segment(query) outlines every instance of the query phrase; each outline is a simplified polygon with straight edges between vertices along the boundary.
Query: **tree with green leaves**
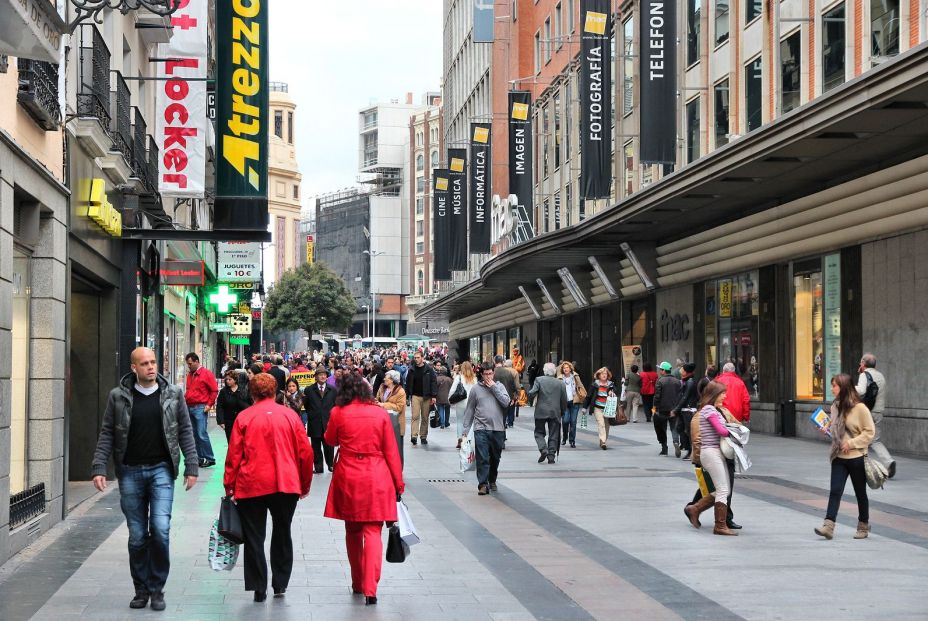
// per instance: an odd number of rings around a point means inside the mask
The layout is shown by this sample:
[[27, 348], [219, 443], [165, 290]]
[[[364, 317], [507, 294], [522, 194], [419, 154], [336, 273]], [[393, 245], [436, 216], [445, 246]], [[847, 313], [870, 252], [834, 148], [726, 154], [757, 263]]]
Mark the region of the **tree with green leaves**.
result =
[[325, 330], [338, 332], [343, 330], [350, 324], [357, 307], [343, 279], [324, 264], [318, 263], [305, 263], [296, 268], [284, 272], [268, 292], [263, 312], [266, 329], [271, 331], [304, 329], [310, 336]]

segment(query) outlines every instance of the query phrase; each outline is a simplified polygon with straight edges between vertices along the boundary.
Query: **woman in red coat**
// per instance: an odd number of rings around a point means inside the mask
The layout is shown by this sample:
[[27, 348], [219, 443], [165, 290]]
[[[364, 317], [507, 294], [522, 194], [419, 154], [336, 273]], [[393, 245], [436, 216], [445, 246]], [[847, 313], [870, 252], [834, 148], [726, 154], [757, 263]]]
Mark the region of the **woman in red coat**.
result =
[[328, 445], [340, 447], [330, 487], [324, 516], [345, 521], [347, 554], [351, 568], [353, 593], [364, 594], [366, 605], [377, 604], [376, 590], [380, 578], [383, 552], [381, 534], [383, 522], [393, 522], [397, 520], [396, 499], [405, 490], [394, 430], [388, 413], [373, 400], [371, 388], [363, 378], [354, 374], [345, 374], [339, 382], [336, 406], [332, 410], [324, 438]]
[[235, 419], [227, 456], [224, 480], [227, 495], [234, 498], [241, 520], [244, 537], [244, 575], [246, 591], [254, 591], [254, 601], [259, 602], [266, 600], [267, 582], [267, 564], [264, 548], [267, 514], [271, 514], [273, 525], [270, 550], [271, 558], [272, 584], [275, 595], [283, 595], [288, 585], [293, 564], [293, 549], [290, 529], [298, 498], [304, 498], [309, 492], [313, 470], [313, 454], [301, 419], [291, 408], [276, 404], [277, 380], [269, 374], [259, 373], [249, 383], [249, 389], [254, 405], [242, 411]]
[[652, 364], [646, 361], [643, 366], [642, 372], [640, 373], [641, 381], [641, 390], [640, 394], [645, 411], [647, 423], [652, 420], [652, 413], [656, 388], [657, 375]]

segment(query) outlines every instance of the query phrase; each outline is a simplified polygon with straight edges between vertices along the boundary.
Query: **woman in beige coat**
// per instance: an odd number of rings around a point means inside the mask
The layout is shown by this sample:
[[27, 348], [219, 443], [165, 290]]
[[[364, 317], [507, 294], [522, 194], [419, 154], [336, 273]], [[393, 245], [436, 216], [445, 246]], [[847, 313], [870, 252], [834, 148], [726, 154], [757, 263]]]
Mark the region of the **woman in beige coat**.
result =
[[559, 364], [557, 378], [564, 382], [568, 398], [568, 406], [562, 416], [562, 445], [566, 445], [569, 440], [571, 447], [575, 447], [578, 413], [587, 396], [586, 390], [572, 363], [565, 360]]
[[404, 463], [403, 442], [406, 426], [406, 405], [407, 397], [401, 381], [401, 377], [398, 371], [391, 369], [385, 373], [384, 378], [377, 392], [376, 399], [381, 406], [389, 412], [396, 412], [399, 425], [397, 441], [401, 462]]

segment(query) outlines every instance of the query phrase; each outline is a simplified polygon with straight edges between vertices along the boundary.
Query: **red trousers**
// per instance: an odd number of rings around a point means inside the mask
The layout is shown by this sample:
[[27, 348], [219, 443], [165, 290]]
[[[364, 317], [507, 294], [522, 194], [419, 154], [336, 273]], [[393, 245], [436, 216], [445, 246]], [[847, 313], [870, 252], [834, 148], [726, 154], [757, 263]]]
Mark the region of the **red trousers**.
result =
[[367, 596], [376, 596], [377, 586], [380, 579], [383, 557], [383, 546], [381, 536], [383, 522], [357, 522], [345, 521], [347, 553], [351, 569], [352, 589], [360, 592]]

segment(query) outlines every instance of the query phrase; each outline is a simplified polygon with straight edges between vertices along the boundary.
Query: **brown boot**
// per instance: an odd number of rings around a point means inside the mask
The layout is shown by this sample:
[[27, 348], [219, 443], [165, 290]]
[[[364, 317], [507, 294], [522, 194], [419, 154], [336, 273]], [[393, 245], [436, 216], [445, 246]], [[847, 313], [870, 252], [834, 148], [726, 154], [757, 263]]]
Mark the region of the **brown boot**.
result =
[[713, 506], [714, 499], [711, 495], [702, 498], [694, 504], [686, 506], [684, 511], [691, 524], [696, 528], [700, 528], [701, 524], [699, 520], [699, 516], [708, 509]]
[[727, 505], [724, 503], [716, 502], [714, 506], [715, 514], [715, 523], [713, 533], [717, 535], [734, 536], [738, 535], [737, 531], [728, 529], [726, 521], [727, 519]]
[[833, 539], [835, 524], [833, 520], [826, 519], [823, 524], [822, 527], [814, 529], [815, 533], [829, 540]]
[[862, 522], [858, 521], [857, 530], [854, 536], [855, 539], [862, 539], [867, 538], [870, 530], [870, 525], [866, 522]]

